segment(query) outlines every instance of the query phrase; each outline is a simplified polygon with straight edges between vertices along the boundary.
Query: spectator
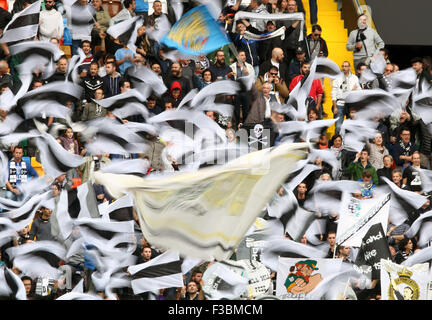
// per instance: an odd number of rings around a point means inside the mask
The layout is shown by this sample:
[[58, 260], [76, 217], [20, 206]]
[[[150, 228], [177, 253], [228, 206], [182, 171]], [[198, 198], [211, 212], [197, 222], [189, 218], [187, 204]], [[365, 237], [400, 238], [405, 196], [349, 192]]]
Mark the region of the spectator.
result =
[[166, 77], [164, 82], [170, 93], [171, 93], [174, 87], [179, 88], [180, 90], [180, 98], [182, 98], [191, 90], [189, 82], [182, 74], [182, 68], [180, 63], [176, 62], [174, 62], [171, 66], [171, 70], [170, 74]]
[[301, 74], [301, 66], [303, 62], [307, 62], [306, 58], [306, 54], [304, 48], [300, 46], [296, 48], [295, 52], [295, 56], [290, 62], [288, 70], [287, 81], [289, 83], [297, 76]]
[[422, 59], [418, 57], [411, 59], [411, 64], [413, 68], [417, 75], [417, 79], [415, 87], [415, 91], [418, 95], [419, 94], [428, 90], [427, 89], [431, 87], [432, 82], [432, 75], [424, 69], [424, 63]]
[[308, 35], [307, 39], [309, 51], [307, 56], [306, 59], [310, 61], [311, 61], [317, 57], [328, 57], [328, 50], [327, 45], [325, 40], [321, 37], [322, 29], [320, 25], [313, 25], [312, 28], [312, 33]]
[[118, 13], [113, 17], [111, 19], [109, 23], [111, 27], [112, 26], [116, 24], [125, 20], [130, 19], [135, 16], [136, 3], [135, 0], [124, 0], [123, 3], [124, 8]]
[[349, 259], [349, 257], [351, 252], [351, 248], [348, 246], [338, 245], [337, 248], [337, 257], [342, 259], [343, 262], [352, 263], [354, 262]]
[[396, 165], [402, 167], [404, 170], [412, 161], [412, 156], [415, 151], [417, 151], [417, 148], [415, 144], [411, 142], [411, 135], [410, 131], [406, 128], [401, 130], [400, 136], [400, 140], [394, 146], [394, 158]]
[[393, 170], [392, 168], [393, 164], [393, 160], [392, 156], [387, 154], [383, 158], [383, 167], [377, 170], [377, 174], [379, 178], [379, 182], [382, 183], [381, 177], [385, 177], [389, 179], [391, 182], [392, 178], [392, 174]]
[[329, 247], [328, 252], [326, 258], [334, 258], [336, 253], [335, 254], [336, 240], [336, 232], [334, 231], [329, 231], [327, 234], [327, 240]]
[[271, 109], [270, 102], [271, 98], [270, 93], [272, 87], [269, 82], [264, 83], [262, 88], [262, 92], [259, 92], [253, 85], [251, 92], [251, 108], [245, 121], [245, 124], [261, 124], [265, 121], [269, 122], [271, 115]]
[[361, 90], [359, 80], [356, 75], [352, 74], [350, 70], [350, 64], [348, 61], [344, 61], [341, 68], [342, 72], [341, 76], [340, 76], [333, 81], [332, 91], [331, 93], [333, 105], [332, 107], [332, 111], [337, 120], [335, 124], [335, 134], [338, 134], [344, 120], [345, 114], [348, 110], [345, 110], [345, 100], [349, 93], [355, 90]]
[[195, 73], [193, 77], [194, 81], [194, 87], [195, 87], [199, 90], [203, 89], [206, 86], [214, 82], [214, 77], [212, 71], [209, 69], [207, 69], [202, 72], [202, 77], [201, 77], [197, 75]]
[[34, 284], [32, 278], [28, 276], [23, 276], [22, 275], [21, 280], [23, 283], [25, 288], [27, 300], [33, 300], [34, 298]]
[[64, 149], [73, 154], [81, 155], [85, 155], [82, 153], [80, 153], [79, 148], [78, 141], [74, 138], [74, 134], [73, 129], [69, 127], [65, 131], [63, 135], [64, 136], [59, 137], [58, 142], [62, 145]]
[[156, 115], [162, 112], [163, 111], [161, 107], [157, 102], [157, 99], [155, 95], [151, 96], [147, 99], [146, 106], [149, 112], [155, 115]]
[[105, 67], [106, 63], [110, 62], [114, 62], [115, 64], [115, 56], [111, 54], [107, 53], [109, 54], [106, 54], [104, 59], [103, 64], [99, 69], [98, 75], [103, 78], [106, 74], [106, 69]]
[[65, 81], [66, 79], [67, 72], [68, 66], [68, 61], [67, 57], [63, 56], [62, 56], [57, 63], [57, 67], [55, 72], [51, 77], [47, 79], [47, 82], [61, 81]]
[[50, 41], [51, 38], [61, 39], [63, 36], [64, 25], [62, 16], [55, 8], [55, 0], [45, 0], [45, 10], [40, 11], [39, 21], [38, 38], [42, 41]]
[[[284, 20], [277, 23], [276, 26], [278, 28], [284, 26], [288, 29], [291, 25], [295, 30], [288, 35], [290, 36], [285, 37], [283, 46], [284, 50], [285, 58], [287, 63], [290, 64], [293, 59], [296, 59], [300, 61], [297, 52], [300, 46], [305, 53], [305, 43], [299, 41], [301, 31], [301, 24], [291, 20]], [[295, 0], [288, 0], [287, 9], [287, 13], [293, 13], [297, 12], [297, 4]], [[289, 78], [285, 79], [288, 83], [296, 75], [300, 74], [300, 72], [296, 73], [298, 74], [292, 73], [294, 74], [289, 74]], [[307, 35], [306, 26], [304, 24], [303, 31], [303, 35]]]
[[372, 180], [375, 185], [378, 185], [378, 177], [375, 168], [370, 164], [369, 159], [369, 152], [367, 149], [363, 149], [361, 152], [357, 153], [355, 158], [353, 162], [348, 166], [347, 171], [347, 172], [350, 176], [352, 180], [357, 181], [361, 179], [364, 171], [367, 169], [371, 172], [372, 176]]
[[[307, 108], [315, 108], [315, 109], [322, 119], [323, 110], [322, 109], [322, 99], [324, 91], [323, 91], [320, 79], [314, 79], [306, 101]], [[309, 76], [310, 70], [310, 62], [303, 62], [301, 65], [301, 74], [293, 78], [289, 85], [289, 92], [293, 91], [297, 84], [303, 80], [303, 78]]]
[[406, 260], [408, 259], [408, 257], [414, 254], [413, 248], [414, 248], [412, 240], [408, 238], [404, 238], [398, 243], [398, 246], [399, 250], [398, 250], [394, 259], [395, 263], [400, 264]]
[[[251, 0], [250, 3], [249, 8], [251, 12], [261, 14], [267, 14], [269, 13], [266, 9], [265, 5], [261, 3], [261, 0]], [[264, 31], [266, 26], [267, 21], [262, 19], [251, 19], [250, 23], [251, 23], [252, 26], [260, 31]]]
[[286, 82], [287, 82], [288, 76], [287, 74], [288, 70], [287, 66], [284, 61], [284, 54], [282, 49], [277, 47], [272, 50], [272, 55], [271, 59], [264, 62], [260, 65], [259, 76], [263, 76], [269, 71], [272, 66], [274, 66], [278, 68], [278, 77]]
[[120, 84], [123, 79], [123, 78], [116, 70], [116, 64], [113, 62], [107, 62], [105, 66], [106, 74], [103, 78], [104, 91], [106, 94], [106, 98], [107, 98], [120, 94]]
[[409, 189], [403, 182], [402, 171], [399, 169], [394, 169], [392, 172], [392, 182], [396, 184], [399, 188], [406, 190], [410, 190]]
[[153, 2], [153, 13], [146, 18], [145, 21], [145, 25], [150, 28], [152, 27], [156, 30], [158, 30], [158, 25], [160, 22], [163, 16], [168, 19], [168, 16], [164, 13], [163, 12], [162, 2], [158, 0], [157, 0]]
[[191, 279], [187, 285], [187, 290], [184, 298], [180, 299], [183, 300], [199, 300], [199, 292], [197, 284], [193, 281]]
[[39, 217], [34, 219], [30, 230], [29, 236], [31, 240], [36, 241], [49, 240], [54, 241], [58, 240], [51, 234], [51, 224], [50, 219], [52, 212], [50, 209], [43, 207], [40, 210], [41, 214]]
[[361, 62], [365, 63], [366, 65], [370, 65], [370, 59], [377, 49], [385, 48], [383, 47], [385, 46], [384, 42], [375, 30], [367, 26], [367, 15], [363, 14], [358, 17], [358, 29], [354, 30], [350, 32], [348, 41], [346, 47], [348, 51], [354, 51], [354, 66]]
[[4, 60], [0, 60], [0, 84], [2, 87], [5, 83], [12, 91], [14, 85], [13, 78], [9, 72], [9, 67], [8, 63]]
[[[130, 49], [128, 48], [126, 43], [123, 43], [123, 48], [119, 48], [115, 53], [116, 64], [121, 75], [125, 75], [127, 69], [133, 65], [134, 59], [134, 52]], [[129, 0], [124, 0], [127, 1]]]
[[223, 80], [232, 78], [233, 76], [233, 72], [230, 67], [227, 66], [225, 62], [225, 54], [223, 50], [217, 50], [215, 58], [216, 60], [214, 64], [210, 66], [209, 70], [211, 71], [214, 76], [216, 80], [215, 81]]
[[81, 47], [83, 52], [85, 56], [85, 58], [79, 66], [78, 69], [78, 73], [81, 78], [84, 78], [88, 74], [90, 67], [91, 63], [94, 59], [93, 55], [91, 51], [91, 42], [87, 40], [83, 40], [81, 43]]
[[340, 180], [344, 178], [343, 175], [349, 165], [350, 162], [349, 155], [348, 151], [344, 148], [343, 143], [342, 136], [340, 135], [334, 135], [332, 139], [331, 144], [330, 151], [333, 152], [336, 157], [337, 162], [337, 166], [334, 167], [332, 171], [332, 175], [336, 180]]
[[104, 83], [103, 79], [98, 75], [99, 67], [98, 63], [94, 61], [90, 63], [89, 73], [82, 79], [82, 86], [84, 87], [85, 95], [84, 93], [85, 100], [90, 101], [95, 98], [95, 91], [98, 89], [102, 88]]
[[374, 139], [372, 144], [368, 142], [366, 144], [370, 152], [370, 158], [369, 160], [372, 166], [376, 169], [382, 169], [384, 166], [383, 160], [384, 156], [389, 155], [387, 148], [383, 145], [383, 140], [381, 132], [377, 133]]
[[373, 197], [373, 192], [376, 186], [375, 185], [372, 181], [372, 174], [370, 170], [366, 169], [367, 170], [364, 170], [362, 174], [362, 178], [359, 180], [360, 184], [361, 198], [364, 199], [368, 199]]
[[263, 76], [259, 76], [255, 84], [257, 89], [262, 92], [262, 87], [265, 82], [270, 83], [272, 87], [270, 93], [271, 98], [271, 102], [276, 102], [282, 104], [288, 99], [289, 95], [289, 91], [285, 82], [283, 79], [279, 78], [278, 73], [278, 69], [276, 66], [272, 66], [269, 71]]
[[237, 22], [236, 29], [237, 33], [229, 33], [231, 40], [234, 44], [238, 52], [242, 50], [246, 53], [246, 61], [254, 67], [255, 74], [259, 74], [259, 70], [260, 62], [258, 52], [258, 46], [257, 41], [253, 40], [249, 40], [244, 37], [244, 34], [246, 30], [246, 26], [247, 22], [243, 20]]
[[23, 199], [23, 195], [18, 187], [23, 183], [25, 183], [32, 178], [37, 178], [38, 174], [37, 173], [32, 166], [29, 161], [23, 159], [24, 151], [23, 147], [19, 146], [15, 146], [13, 150], [13, 158], [9, 161], [8, 166], [8, 181], [6, 181], [6, 186], [7, 190], [6, 194], [6, 198], [18, 201]]
[[93, 48], [93, 50], [96, 45], [100, 45], [101, 43], [100, 33], [105, 33], [108, 28], [109, 28], [110, 24], [111, 17], [108, 12], [103, 9], [102, 4], [102, 0], [92, 0], [92, 4], [94, 9], [95, 9], [95, 19], [96, 21], [91, 32], [91, 40]]
[[423, 188], [422, 183], [420, 161], [420, 154], [418, 151], [414, 151], [412, 155], [412, 164], [407, 166], [403, 172], [403, 183], [407, 186], [410, 191], [415, 191], [420, 192]]
[[[93, 21], [93, 9], [87, 0], [78, 0], [68, 9], [67, 9], [68, 23], [68, 28], [71, 32], [72, 40], [71, 54], [73, 56], [78, 54], [78, 47], [82, 46], [82, 42], [85, 40], [88, 41], [89, 49], [91, 45], [90, 39], [91, 41], [91, 30], [86, 30], [86, 28], [73, 27], [72, 16], [81, 15], [80, 20], [88, 19], [88, 21]], [[83, 48], [86, 55], [87, 54]], [[65, 7], [69, 8], [68, 6]]]
[[98, 104], [97, 103], [96, 101], [104, 99], [104, 89], [100, 88], [95, 90], [95, 101], [89, 102], [84, 105], [84, 109], [82, 113], [81, 120], [83, 121], [87, 121], [92, 120], [96, 118], [105, 117], [107, 113], [106, 109]]
[[365, 90], [368, 89], [374, 89], [379, 87], [379, 83], [378, 79], [376, 79], [368, 81], [367, 78], [363, 78], [362, 75], [365, 70], [368, 69], [368, 68], [365, 63], [361, 62], [356, 65], [355, 64], [356, 70], [356, 76], [358, 77], [361, 89]]

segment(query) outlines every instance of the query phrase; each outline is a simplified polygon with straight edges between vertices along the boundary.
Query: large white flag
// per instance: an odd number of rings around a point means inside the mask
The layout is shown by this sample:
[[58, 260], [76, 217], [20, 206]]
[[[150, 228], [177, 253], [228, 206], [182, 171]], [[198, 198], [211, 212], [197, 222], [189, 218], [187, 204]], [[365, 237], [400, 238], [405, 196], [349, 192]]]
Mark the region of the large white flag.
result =
[[297, 161], [305, 158], [309, 144], [283, 144], [273, 149], [267, 149], [251, 153], [236, 159], [222, 166], [213, 166], [194, 172], [187, 172], [159, 179], [144, 179], [133, 176], [95, 172], [94, 176], [98, 184], [103, 184], [111, 195], [117, 198], [128, 192], [132, 194], [136, 211], [139, 217], [141, 229], [146, 239], [154, 245], [175, 250], [186, 256], [207, 259], [213, 257], [219, 260], [227, 260], [274, 193], [291, 171]]
[[381, 223], [383, 230], [387, 229], [388, 218], [390, 205], [390, 194], [386, 194], [376, 198], [360, 200], [352, 197], [345, 193], [342, 200], [343, 206], [338, 223], [336, 239], [336, 244], [338, 245], [342, 244], [346, 246], [361, 247], [362, 239], [372, 225], [377, 223]]
[[429, 263], [417, 264], [410, 267], [396, 264], [388, 260], [381, 259], [381, 294], [382, 300], [431, 300], [428, 296], [428, 284], [430, 280]]
[[301, 300], [310, 299], [310, 295], [317, 286], [323, 281], [333, 276], [339, 272], [342, 264], [342, 259], [321, 259], [299, 258], [287, 258], [279, 257], [278, 268], [276, 282], [276, 295], [283, 300]]

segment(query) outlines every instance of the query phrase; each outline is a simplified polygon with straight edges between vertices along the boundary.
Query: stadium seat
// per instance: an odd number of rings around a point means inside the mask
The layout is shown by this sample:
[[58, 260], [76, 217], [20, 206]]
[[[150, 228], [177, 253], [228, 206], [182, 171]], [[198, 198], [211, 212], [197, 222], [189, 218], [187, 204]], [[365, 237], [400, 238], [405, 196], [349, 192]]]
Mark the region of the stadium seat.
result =
[[44, 171], [41, 163], [38, 162], [35, 157], [31, 157], [31, 162], [30, 159], [27, 157], [23, 157], [23, 159], [27, 158], [30, 162], [32, 166], [38, 174], [40, 178], [41, 177], [44, 176]]

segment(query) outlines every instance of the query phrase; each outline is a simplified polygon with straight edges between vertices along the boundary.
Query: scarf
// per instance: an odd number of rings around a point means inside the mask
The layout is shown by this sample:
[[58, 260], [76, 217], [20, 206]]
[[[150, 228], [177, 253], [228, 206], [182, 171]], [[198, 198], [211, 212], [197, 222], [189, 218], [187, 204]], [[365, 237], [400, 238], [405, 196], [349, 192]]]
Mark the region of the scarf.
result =
[[409, 156], [409, 154], [411, 147], [411, 140], [407, 145], [406, 147], [403, 142], [404, 141], [400, 141], [400, 146], [402, 150], [403, 150], [402, 155], [407, 156]]
[[281, 37], [281, 41], [285, 39], [285, 33], [286, 27], [284, 26], [272, 32], [261, 34], [255, 34], [248, 31], [245, 31], [244, 36], [245, 39], [249, 40], [258, 41], [262, 41], [277, 37]]
[[61, 143], [65, 150], [66, 149], [68, 152], [76, 154], [76, 148], [77, 150], [75, 140], [72, 138], [60, 137]]
[[335, 155], [338, 160], [340, 159], [341, 155], [341, 151], [343, 150], [343, 146], [342, 146], [338, 148], [337, 148], [333, 146], [332, 145], [331, 150]]
[[299, 20], [301, 21], [299, 41], [303, 41], [304, 36], [303, 32], [304, 26], [304, 14], [300, 12], [295, 13], [277, 14], [267, 14], [257, 13], [242, 11], [238, 11], [234, 18], [232, 32], [235, 32], [237, 23], [237, 20], [246, 19], [253, 19], [270, 20], [274, 21], [279, 20], [288, 20], [295, 21]]

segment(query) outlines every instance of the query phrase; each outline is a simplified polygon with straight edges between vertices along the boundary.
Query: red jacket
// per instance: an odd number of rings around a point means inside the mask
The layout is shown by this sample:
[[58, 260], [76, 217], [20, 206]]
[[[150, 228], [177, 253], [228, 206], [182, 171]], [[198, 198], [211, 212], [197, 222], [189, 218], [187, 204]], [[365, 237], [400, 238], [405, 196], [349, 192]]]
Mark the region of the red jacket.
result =
[[[316, 79], [314, 80], [313, 80], [310, 92], [309, 91], [309, 96], [312, 97], [317, 103], [317, 99], [318, 95], [322, 95], [323, 93], [323, 91], [320, 79]], [[289, 91], [292, 92], [292, 91], [298, 83], [299, 82], [303, 79], [304, 75], [298, 75], [292, 80], [289, 86]]]

